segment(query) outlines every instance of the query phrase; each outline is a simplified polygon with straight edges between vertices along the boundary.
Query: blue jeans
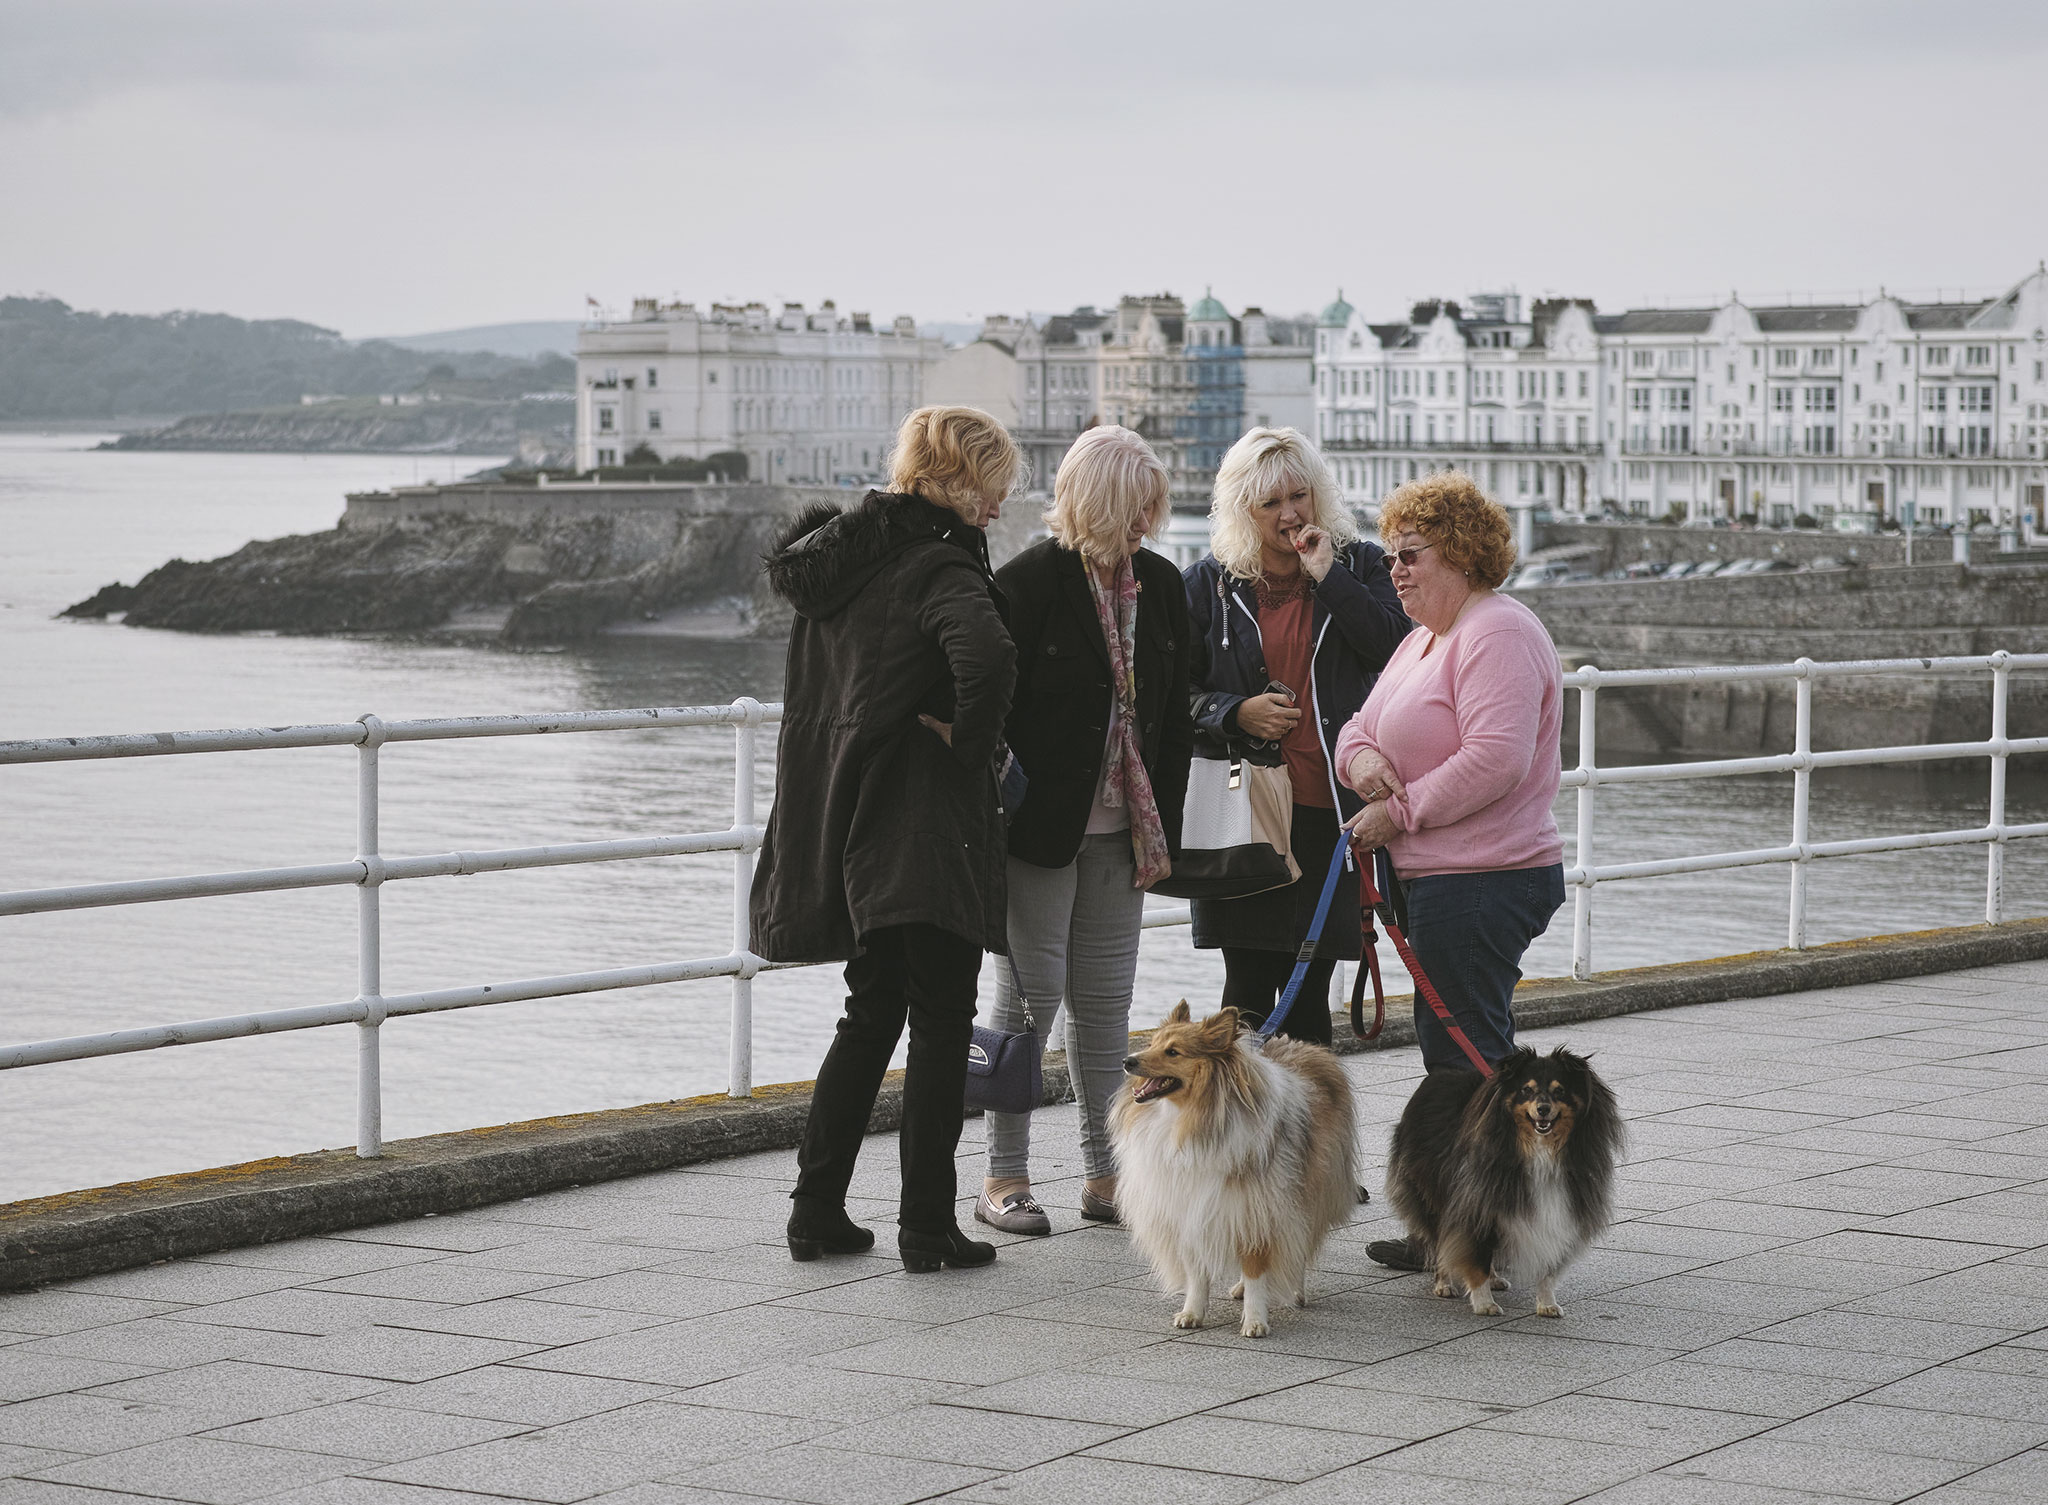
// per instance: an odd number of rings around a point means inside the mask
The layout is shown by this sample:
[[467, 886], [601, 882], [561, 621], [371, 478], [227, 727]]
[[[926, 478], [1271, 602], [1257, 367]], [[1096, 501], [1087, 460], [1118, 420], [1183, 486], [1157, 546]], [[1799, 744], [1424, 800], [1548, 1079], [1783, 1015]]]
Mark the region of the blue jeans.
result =
[[[1513, 991], [1521, 976], [1520, 962], [1529, 944], [1544, 931], [1565, 897], [1561, 863], [1538, 868], [1424, 876], [1406, 882], [1407, 935], [1420, 964], [1459, 1026], [1488, 1063], [1499, 1061], [1514, 1049]], [[1416, 1030], [1426, 1069], [1448, 1066], [1469, 1068], [1469, 1061], [1418, 990], [1414, 999]]]

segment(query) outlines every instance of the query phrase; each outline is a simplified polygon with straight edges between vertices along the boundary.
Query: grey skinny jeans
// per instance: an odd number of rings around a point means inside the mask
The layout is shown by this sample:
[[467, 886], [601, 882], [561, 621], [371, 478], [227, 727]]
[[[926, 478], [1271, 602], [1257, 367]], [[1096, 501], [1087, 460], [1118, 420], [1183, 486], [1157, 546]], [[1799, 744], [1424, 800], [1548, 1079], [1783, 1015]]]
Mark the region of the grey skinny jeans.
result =
[[[1091, 1180], [1116, 1173], [1107, 1133], [1108, 1107], [1122, 1080], [1145, 895], [1133, 887], [1134, 861], [1128, 830], [1085, 836], [1073, 864], [1052, 870], [1012, 858], [1008, 860], [1008, 937], [1011, 956], [1025, 989], [1042, 1048], [1064, 1019], [1069, 1066], [1080, 1107], [1084, 1169]], [[989, 1112], [988, 1175], [992, 1178], [1028, 1177], [1030, 1115]], [[1025, 1026], [1007, 963], [998, 962], [993, 1027], [1012, 1032]]]

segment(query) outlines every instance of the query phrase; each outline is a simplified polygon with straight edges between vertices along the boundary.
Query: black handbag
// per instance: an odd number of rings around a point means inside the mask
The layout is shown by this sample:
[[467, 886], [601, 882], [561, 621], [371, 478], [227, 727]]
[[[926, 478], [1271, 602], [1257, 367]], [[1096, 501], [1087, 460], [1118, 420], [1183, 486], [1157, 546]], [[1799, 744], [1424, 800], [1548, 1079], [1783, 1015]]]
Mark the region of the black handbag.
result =
[[1011, 1113], [1029, 1113], [1043, 1104], [1042, 1047], [1030, 1010], [1030, 1006], [1012, 961], [1011, 972], [1016, 993], [1025, 1014], [1026, 1029], [1012, 1033], [976, 1025], [972, 1029], [968, 1048], [964, 1103], [966, 1108]]

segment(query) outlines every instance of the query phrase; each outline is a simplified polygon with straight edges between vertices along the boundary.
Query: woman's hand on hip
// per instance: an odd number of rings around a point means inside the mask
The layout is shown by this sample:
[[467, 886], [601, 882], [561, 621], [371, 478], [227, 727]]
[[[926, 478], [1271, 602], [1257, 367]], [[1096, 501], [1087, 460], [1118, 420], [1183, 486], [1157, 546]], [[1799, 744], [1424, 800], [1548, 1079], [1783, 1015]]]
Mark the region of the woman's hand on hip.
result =
[[1263, 740], [1278, 741], [1299, 722], [1302, 713], [1292, 705], [1291, 699], [1273, 691], [1245, 698], [1236, 709], [1239, 728], [1248, 735]]
[[1364, 799], [1370, 802], [1405, 796], [1405, 787], [1388, 760], [1376, 750], [1365, 748], [1353, 757], [1344, 774], [1346, 783]]
[[941, 722], [927, 714], [920, 714], [917, 719], [919, 723], [936, 734], [951, 748], [952, 742], [952, 723]]
[[1376, 801], [1367, 805], [1360, 812], [1345, 823], [1354, 840], [1365, 849], [1376, 849], [1383, 846], [1399, 831], [1384, 801]]

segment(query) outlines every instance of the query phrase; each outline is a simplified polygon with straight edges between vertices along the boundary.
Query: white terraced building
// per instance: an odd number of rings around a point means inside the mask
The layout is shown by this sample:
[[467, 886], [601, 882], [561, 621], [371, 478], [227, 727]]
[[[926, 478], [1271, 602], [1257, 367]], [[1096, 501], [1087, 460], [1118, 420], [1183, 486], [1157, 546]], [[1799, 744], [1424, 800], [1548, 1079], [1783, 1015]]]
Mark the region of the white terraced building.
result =
[[1317, 333], [1317, 431], [1352, 503], [1368, 507], [1399, 482], [1437, 468], [1465, 468], [1505, 502], [1585, 513], [1609, 504], [1634, 514], [1741, 517], [1779, 524], [1855, 512], [1944, 524], [1990, 523], [2018, 534], [2042, 529], [2048, 488], [2048, 269], [2037, 270], [1996, 298], [1920, 303], [1883, 295], [1870, 303], [1752, 306], [1733, 298], [1717, 308], [1647, 309], [1600, 316], [1588, 300], [1540, 299], [1526, 310], [1514, 293], [1416, 305], [1406, 322], [1371, 324], [1341, 298], [1324, 311]]
[[725, 451], [747, 454], [751, 478], [768, 483], [863, 484], [878, 482], [902, 416], [924, 403], [928, 376], [944, 350], [941, 341], [920, 336], [908, 315], [878, 329], [864, 312], [841, 316], [829, 299], [813, 312], [789, 302], [775, 314], [764, 304], [696, 306], [638, 298], [629, 320], [588, 324], [578, 338], [577, 464], [580, 470], [616, 464], [643, 446], [662, 459], [702, 460]]

